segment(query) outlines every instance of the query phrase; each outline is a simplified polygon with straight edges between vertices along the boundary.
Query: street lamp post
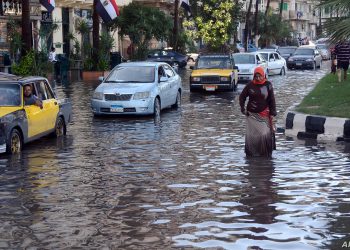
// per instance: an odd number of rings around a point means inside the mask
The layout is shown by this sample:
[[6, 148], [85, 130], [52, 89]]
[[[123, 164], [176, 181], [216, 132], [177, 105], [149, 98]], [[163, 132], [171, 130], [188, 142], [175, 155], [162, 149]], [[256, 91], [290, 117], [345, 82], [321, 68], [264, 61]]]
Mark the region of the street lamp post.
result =
[[31, 47], [31, 32], [30, 13], [30, 6], [29, 1], [31, 0], [22, 0], [22, 25], [21, 23], [22, 31], [22, 44], [23, 44], [21, 53], [23, 57], [24, 56], [30, 51]]

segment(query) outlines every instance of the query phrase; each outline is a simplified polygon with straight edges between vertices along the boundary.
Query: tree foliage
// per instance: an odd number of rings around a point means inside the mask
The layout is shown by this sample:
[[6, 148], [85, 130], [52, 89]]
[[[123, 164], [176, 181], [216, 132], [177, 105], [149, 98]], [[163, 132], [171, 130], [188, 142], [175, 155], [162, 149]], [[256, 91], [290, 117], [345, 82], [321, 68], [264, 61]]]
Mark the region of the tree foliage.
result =
[[233, 23], [232, 16], [234, 4], [233, 1], [227, 0], [205, 0], [200, 10], [196, 11], [197, 15], [194, 19], [185, 21], [183, 24], [187, 29], [187, 35], [195, 39], [201, 38], [206, 44], [214, 49], [218, 49], [224, 45], [231, 37], [233, 27], [232, 26]]
[[278, 43], [282, 42], [285, 38], [290, 38], [292, 30], [289, 22], [287, 21], [281, 21], [280, 18], [279, 14], [274, 14], [271, 12], [266, 15], [262, 13], [259, 13], [258, 20], [259, 20], [258, 25], [259, 23], [259, 30], [263, 30], [266, 28], [265, 32], [261, 34], [261, 41], [265, 44]]
[[335, 42], [341, 40], [346, 40], [350, 39], [350, 0], [320, 0], [320, 3], [317, 7], [321, 10], [325, 8], [329, 8], [335, 13], [339, 14], [335, 17], [329, 18], [324, 25], [325, 35], [329, 36], [331, 40]]
[[127, 35], [136, 49], [136, 53], [135, 58], [142, 59], [146, 56], [149, 43], [152, 38], [159, 40], [164, 40], [169, 37], [171, 30], [173, 26], [171, 17], [166, 16], [163, 12], [156, 8], [144, 6], [137, 3], [132, 2], [121, 10], [120, 16], [114, 21], [112, 25], [119, 28], [119, 34], [123, 36], [123, 35]]

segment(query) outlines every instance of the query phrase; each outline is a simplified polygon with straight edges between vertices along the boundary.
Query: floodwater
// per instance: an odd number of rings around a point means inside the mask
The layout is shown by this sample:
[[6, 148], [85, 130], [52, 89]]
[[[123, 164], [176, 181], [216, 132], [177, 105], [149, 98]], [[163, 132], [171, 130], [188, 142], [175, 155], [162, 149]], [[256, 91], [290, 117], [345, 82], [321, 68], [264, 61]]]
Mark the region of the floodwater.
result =
[[[68, 128], [67, 136], [59, 139], [47, 138], [25, 145], [24, 151], [17, 156], [0, 155], [0, 249], [202, 249], [290, 249], [297, 250], [320, 249], [339, 249], [350, 241], [350, 146], [343, 143], [320, 144], [315, 141], [304, 141], [286, 137], [282, 134], [277, 134], [277, 149], [270, 160], [258, 159], [246, 160], [244, 153], [244, 116], [239, 113], [238, 94], [228, 93], [209, 94], [189, 92], [188, 81], [190, 70], [180, 72], [183, 78], [184, 90], [182, 108], [178, 110], [167, 110], [162, 113], [160, 123], [155, 123], [152, 117], [94, 118], [90, 110], [90, 99], [96, 83], [71, 83], [64, 86], [56, 86], [56, 92], [61, 97], [69, 97], [73, 105], [74, 121]], [[283, 125], [282, 117], [286, 108], [299, 101], [330, 68], [325, 64], [323, 69], [315, 71], [290, 71], [287, 76], [274, 76], [270, 78], [274, 85], [277, 103], [279, 127]], [[238, 93], [243, 89], [240, 84]]]

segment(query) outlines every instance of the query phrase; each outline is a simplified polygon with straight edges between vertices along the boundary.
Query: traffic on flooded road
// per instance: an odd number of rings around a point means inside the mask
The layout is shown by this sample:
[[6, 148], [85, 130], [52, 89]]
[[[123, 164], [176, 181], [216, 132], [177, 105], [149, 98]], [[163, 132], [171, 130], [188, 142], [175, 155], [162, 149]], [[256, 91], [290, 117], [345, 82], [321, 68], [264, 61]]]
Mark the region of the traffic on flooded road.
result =
[[[350, 145], [343, 142], [327, 144], [287, 137], [282, 133], [276, 133], [277, 149], [273, 152], [272, 159], [245, 158], [244, 147], [245, 117], [241, 114], [238, 98], [245, 84], [238, 84], [237, 91], [215, 92], [190, 92], [189, 81], [191, 71], [188, 67], [179, 71], [183, 87], [181, 105], [178, 109], [164, 109], [158, 120], [151, 116], [94, 116], [91, 107], [91, 100], [98, 82], [74, 82], [52, 87], [59, 98], [68, 98], [72, 105], [73, 119], [66, 136], [55, 138], [44, 138], [28, 143], [20, 154], [0, 155], [0, 248], [9, 249], [29, 248], [54, 249], [84, 248], [89, 249], [147, 249], [198, 248], [225, 249], [340, 249], [345, 242], [349, 241], [349, 203]], [[277, 110], [277, 127], [283, 127], [283, 114], [288, 107], [300, 101], [331, 68], [324, 62], [318, 70], [287, 70], [286, 75], [276, 75], [268, 77], [274, 87]]]

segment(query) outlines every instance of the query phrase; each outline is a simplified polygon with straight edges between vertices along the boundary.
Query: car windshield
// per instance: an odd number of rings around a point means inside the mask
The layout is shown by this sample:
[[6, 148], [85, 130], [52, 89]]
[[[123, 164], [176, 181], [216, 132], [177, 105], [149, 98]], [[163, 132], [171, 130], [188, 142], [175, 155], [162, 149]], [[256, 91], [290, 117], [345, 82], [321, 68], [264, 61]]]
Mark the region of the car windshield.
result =
[[17, 84], [0, 84], [0, 106], [19, 106], [21, 105], [20, 90], [20, 86]]
[[155, 80], [155, 67], [153, 66], [120, 66], [113, 70], [106, 80], [105, 82], [108, 83], [153, 83]]
[[314, 50], [312, 49], [297, 49], [294, 54], [295, 55], [314, 55]]
[[282, 54], [293, 54], [294, 53], [296, 49], [290, 48], [279, 48], [279, 53]]
[[246, 54], [234, 54], [233, 57], [236, 65], [237, 64], [255, 64], [255, 57], [254, 55]]
[[227, 57], [200, 57], [198, 60], [197, 65], [197, 69], [206, 69], [215, 68], [228, 69], [232, 69], [232, 67], [231, 60]]

